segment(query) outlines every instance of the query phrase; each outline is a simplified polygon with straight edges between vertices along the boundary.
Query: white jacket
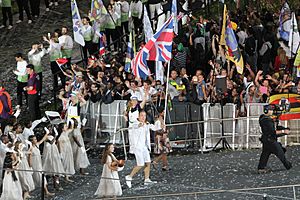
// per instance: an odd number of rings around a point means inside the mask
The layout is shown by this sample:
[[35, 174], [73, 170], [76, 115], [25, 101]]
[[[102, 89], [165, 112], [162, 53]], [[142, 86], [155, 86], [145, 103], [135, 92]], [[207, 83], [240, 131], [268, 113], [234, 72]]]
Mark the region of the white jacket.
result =
[[147, 123], [140, 127], [139, 126], [140, 122], [133, 124], [133, 129], [130, 140], [131, 140], [131, 144], [130, 148], [134, 151], [132, 152], [148, 149], [150, 152], [151, 150], [151, 146], [150, 133], [150, 129], [154, 131], [156, 131], [160, 129], [160, 127], [158, 127], [152, 124]]

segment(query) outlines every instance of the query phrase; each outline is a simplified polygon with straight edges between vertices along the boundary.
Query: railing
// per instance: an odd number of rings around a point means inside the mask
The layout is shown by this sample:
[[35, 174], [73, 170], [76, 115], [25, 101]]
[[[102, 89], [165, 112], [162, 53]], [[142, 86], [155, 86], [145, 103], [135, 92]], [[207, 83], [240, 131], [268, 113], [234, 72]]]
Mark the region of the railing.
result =
[[[171, 128], [169, 136], [174, 147], [187, 147], [196, 143], [201, 151], [206, 151], [215, 146], [222, 134], [221, 120], [221, 107], [219, 104], [211, 105], [206, 103], [201, 106], [190, 103], [180, 103], [174, 105], [173, 110], [168, 112], [167, 119], [167, 126]], [[110, 142], [126, 145], [128, 141], [126, 122], [123, 115], [126, 108], [126, 101], [119, 100], [110, 104], [90, 103], [83, 115], [88, 115], [88, 124], [92, 133], [90, 139], [94, 144]], [[247, 113], [247, 117], [236, 117], [236, 106], [233, 104], [226, 104], [224, 107], [223, 123], [224, 129], [224, 135], [233, 149], [238, 148], [260, 148], [261, 144], [259, 140], [261, 133], [258, 121], [259, 115], [263, 114], [263, 106], [266, 104], [246, 104]], [[279, 122], [284, 126], [288, 126], [291, 130], [290, 135], [279, 139], [284, 145], [296, 143], [299, 143], [299, 126], [300, 120], [291, 120]], [[178, 123], [171, 123], [174, 121]]]

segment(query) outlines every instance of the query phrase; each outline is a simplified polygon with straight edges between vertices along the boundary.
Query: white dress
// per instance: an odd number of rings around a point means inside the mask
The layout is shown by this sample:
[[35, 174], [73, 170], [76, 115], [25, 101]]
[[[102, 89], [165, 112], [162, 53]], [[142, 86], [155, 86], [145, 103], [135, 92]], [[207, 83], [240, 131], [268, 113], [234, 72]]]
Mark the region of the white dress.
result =
[[[38, 147], [39, 146], [33, 146], [32, 153], [32, 169], [37, 171], [41, 171], [43, 170], [42, 165], [42, 161], [40, 151]], [[33, 178], [35, 185], [36, 188], [38, 188], [42, 186], [42, 174], [39, 172], [33, 172]]]
[[75, 174], [74, 163], [72, 148], [71, 143], [69, 137], [70, 130], [66, 132], [62, 132], [61, 135], [58, 140], [59, 142], [60, 149], [60, 153], [62, 160], [63, 167], [65, 171], [65, 173], [70, 174]]
[[71, 139], [72, 143], [72, 147], [74, 160], [75, 169], [86, 168], [90, 165], [90, 163], [87, 156], [87, 152], [86, 154], [83, 138], [80, 129], [81, 128], [77, 128], [75, 129], [74, 129], [73, 133], [72, 133], [74, 137], [76, 137], [81, 146], [84, 148], [84, 151], [77, 145], [73, 138]]
[[99, 197], [121, 196], [122, 194], [122, 190], [119, 178], [118, 172], [117, 171], [113, 171], [107, 166], [111, 165], [112, 161], [112, 160], [116, 160], [115, 156], [111, 154], [107, 158], [107, 160], [103, 167], [103, 169], [99, 185], [97, 190], [94, 195], [98, 196]]
[[[19, 171], [17, 171], [21, 185], [23, 191], [25, 191], [29, 192], [34, 190], [35, 189], [35, 185], [33, 179], [33, 172]], [[27, 157], [24, 156], [23, 152], [19, 152], [20, 156], [20, 163], [18, 167], [18, 169], [23, 170], [32, 170], [31, 166], [30, 168], [27, 160]]]
[[15, 173], [18, 180], [14, 181], [13, 179], [12, 172], [10, 172], [6, 170], [5, 173], [5, 175], [3, 181], [3, 190], [2, 194], [0, 198], [0, 200], [23, 200], [22, 194], [22, 190], [18, 175], [18, 173]]
[[[61, 159], [57, 146], [54, 141], [52, 144], [48, 142], [44, 142], [43, 157], [43, 170], [46, 171], [50, 172], [63, 173], [65, 172], [63, 167]], [[48, 138], [51, 142], [53, 140], [53, 136], [48, 136]], [[61, 174], [59, 174], [59, 176], [64, 176]]]

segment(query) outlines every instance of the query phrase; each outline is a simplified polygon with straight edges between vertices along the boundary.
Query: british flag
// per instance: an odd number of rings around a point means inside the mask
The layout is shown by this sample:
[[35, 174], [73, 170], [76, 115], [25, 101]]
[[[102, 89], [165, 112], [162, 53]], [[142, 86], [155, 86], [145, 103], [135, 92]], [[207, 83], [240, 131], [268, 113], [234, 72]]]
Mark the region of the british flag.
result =
[[172, 43], [174, 35], [173, 30], [174, 17], [170, 16], [166, 22], [163, 25], [153, 36], [137, 54], [131, 63], [131, 67], [133, 74], [137, 77], [144, 79], [150, 74], [150, 70], [147, 66], [147, 60], [157, 61], [161, 61], [166, 62], [170, 60], [172, 55]]
[[104, 39], [104, 34], [103, 33], [99, 33], [99, 56], [101, 56], [105, 54], [105, 50]]

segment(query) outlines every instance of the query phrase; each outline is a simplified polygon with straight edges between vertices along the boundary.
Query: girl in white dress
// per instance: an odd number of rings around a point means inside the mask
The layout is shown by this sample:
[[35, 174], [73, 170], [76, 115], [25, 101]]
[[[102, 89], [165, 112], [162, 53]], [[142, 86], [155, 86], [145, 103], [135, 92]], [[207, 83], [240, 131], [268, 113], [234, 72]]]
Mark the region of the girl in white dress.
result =
[[[23, 192], [23, 195], [24, 199], [30, 198], [31, 197], [29, 193], [35, 189], [35, 187], [33, 179], [33, 174], [32, 172], [20, 171], [15, 172], [18, 174], [19, 180], [20, 181]], [[21, 141], [17, 141], [15, 144], [15, 149], [14, 149], [17, 153], [17, 158], [20, 162], [19, 163], [18, 169], [23, 170], [32, 170], [28, 163], [27, 158], [23, 151], [24, 146]], [[27, 152], [30, 153], [31, 153], [31, 149]]]
[[74, 182], [74, 181], [69, 179], [70, 176], [74, 174], [75, 174], [74, 161], [71, 143], [69, 138], [69, 134], [73, 131], [73, 124], [74, 124], [73, 120], [70, 120], [71, 124], [69, 128], [68, 127], [66, 123], [63, 123], [59, 125], [58, 129], [58, 133], [60, 134], [58, 137], [58, 147], [62, 161], [63, 166], [66, 173], [70, 175], [66, 175], [66, 181], [70, 182]]
[[[46, 131], [46, 133], [43, 138], [39, 141], [37, 141], [37, 139], [35, 135], [28, 136], [30, 137], [28, 139], [31, 143], [31, 153], [28, 157], [29, 165], [34, 170], [39, 171], [43, 171], [41, 154], [39, 149], [39, 145], [43, 143], [46, 139], [48, 137], [49, 131]], [[36, 188], [38, 188], [42, 186], [42, 173], [38, 172], [33, 172], [33, 178], [35, 185]], [[47, 182], [45, 178], [45, 182], [44, 189], [47, 196], [52, 196], [55, 194], [49, 192], [47, 186]]]
[[59, 177], [64, 175], [59, 174], [65, 172], [62, 163], [61, 158], [59, 153], [58, 148], [56, 144], [56, 135], [50, 125], [48, 128], [48, 129], [50, 133], [49, 134], [44, 144], [43, 155], [43, 170], [45, 171], [57, 173], [57, 175], [55, 174], [50, 174], [53, 176], [53, 180], [54, 188], [61, 190], [63, 189], [59, 186]]
[[[2, 175], [2, 193], [0, 199], [1, 200], [23, 200], [22, 191], [21, 185], [19, 180], [18, 175], [15, 171], [9, 170], [3, 170]], [[15, 154], [11, 152], [7, 152], [4, 161], [3, 168], [7, 168], [12, 169], [16, 168], [19, 162], [18, 160], [17, 162], [16, 156]]]
[[84, 169], [88, 167], [90, 164], [89, 160], [88, 159], [84, 143], [80, 128], [78, 125], [78, 121], [74, 118], [71, 119], [74, 121], [74, 129], [71, 140], [73, 153], [75, 169], [80, 169], [80, 170], [81, 175], [86, 175], [89, 173], [84, 173]]
[[113, 154], [114, 150], [114, 145], [110, 143], [106, 145], [102, 155], [102, 159], [101, 160], [102, 164], [104, 164], [100, 182], [97, 190], [94, 194], [98, 197], [110, 197], [121, 196], [122, 194], [122, 190], [119, 178], [118, 171], [118, 161]]

